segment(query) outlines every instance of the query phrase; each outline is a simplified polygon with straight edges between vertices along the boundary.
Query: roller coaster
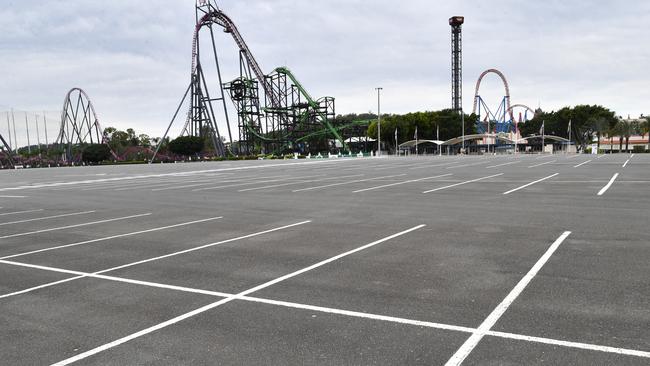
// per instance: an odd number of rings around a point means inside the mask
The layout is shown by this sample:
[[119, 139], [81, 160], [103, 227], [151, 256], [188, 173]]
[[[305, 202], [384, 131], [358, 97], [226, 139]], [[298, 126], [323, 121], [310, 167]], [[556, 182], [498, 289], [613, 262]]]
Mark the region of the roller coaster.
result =
[[65, 151], [64, 160], [68, 162], [81, 161], [81, 152], [74, 149], [86, 143], [95, 144], [106, 144], [109, 148], [112, 156], [117, 160], [118, 158], [116, 154], [110, 147], [99, 121], [95, 108], [87, 94], [83, 89], [75, 87], [68, 91], [65, 97], [62, 110], [59, 134], [55, 141], [54, 146], [64, 147]]
[[[233, 21], [211, 0], [198, 0], [196, 4], [196, 23], [193, 36], [192, 51], [191, 81], [164, 135], [165, 139], [187, 99], [190, 105], [181, 134], [210, 138], [216, 155], [247, 155], [262, 153], [304, 152], [336, 148], [346, 149], [345, 139], [341, 134], [342, 126], [335, 126], [335, 101], [333, 97], [313, 98], [287, 67], [276, 68], [271, 74], [265, 74]], [[229, 82], [223, 82], [219, 57], [220, 53], [215, 41], [215, 28], [220, 29], [231, 36], [239, 51], [239, 76]], [[234, 132], [231, 123], [226, 100], [227, 95], [233, 104], [237, 115], [237, 140], [233, 139]], [[227, 139], [219, 129], [218, 116], [222, 117], [227, 129]], [[218, 86], [214, 88], [214, 83], [208, 83], [207, 74], [217, 77]], [[207, 49], [206, 56], [202, 52], [203, 48]], [[334, 146], [330, 141], [338, 141]]]
[[[510, 134], [517, 135], [519, 131], [517, 127], [518, 123], [524, 123], [535, 116], [535, 112], [528, 106], [521, 104], [517, 104], [511, 105], [510, 88], [507, 80], [504, 74], [500, 71], [496, 69], [489, 69], [480, 74], [476, 84], [474, 101], [472, 113], [477, 116], [476, 123], [477, 132], [481, 134], [491, 133], [498, 134]], [[496, 109], [490, 108], [480, 94], [480, 87], [483, 80], [488, 74], [495, 74], [500, 78], [504, 86], [505, 94]], [[518, 121], [515, 117], [514, 112], [516, 108], [524, 109], [524, 115], [520, 113]]]
[[0, 145], [0, 166], [4, 167], [5, 166], [15, 167], [15, 162], [13, 158], [14, 153], [10, 146], [0, 133], [0, 141], [3, 145]]

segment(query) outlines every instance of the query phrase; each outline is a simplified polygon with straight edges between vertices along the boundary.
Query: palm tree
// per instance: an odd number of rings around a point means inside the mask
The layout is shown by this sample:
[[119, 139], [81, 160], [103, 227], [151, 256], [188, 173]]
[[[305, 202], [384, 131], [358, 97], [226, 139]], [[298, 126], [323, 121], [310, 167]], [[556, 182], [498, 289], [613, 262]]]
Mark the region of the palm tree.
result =
[[625, 122], [621, 119], [619, 119], [613, 127], [612, 125], [612, 135], [618, 137], [619, 146], [618, 153], [621, 153], [623, 149], [623, 144], [624, 136], [623, 138], [624, 133], [625, 125], [624, 127]]
[[622, 148], [622, 142], [624, 138], [626, 145], [626, 152], [629, 152], [629, 141], [631, 136], [639, 132], [638, 123], [633, 120], [625, 120], [621, 119], [617, 124], [619, 130], [620, 142]]
[[[641, 122], [637, 120], [635, 120], [631, 122], [631, 134], [629, 135], [642, 135], [643, 133], [643, 127]], [[630, 137], [628, 135], [627, 139], [627, 143], [629, 146], [629, 141]]]
[[606, 132], [606, 135], [609, 139], [609, 143], [610, 147], [609, 152], [611, 155], [613, 152], [613, 141], [615, 136], [618, 136], [618, 132], [617, 125], [613, 125], [615, 126], [611, 126]]
[[606, 118], [600, 117], [591, 117], [589, 120], [589, 125], [591, 126], [591, 130], [594, 131], [597, 137], [597, 147], [598, 153], [600, 150], [600, 141], [602, 134], [606, 133], [609, 128], [608, 122]]
[[642, 123], [642, 133], [648, 133], [648, 139], [649, 149], [650, 147], [650, 117], [645, 117], [645, 121], [643, 122]]

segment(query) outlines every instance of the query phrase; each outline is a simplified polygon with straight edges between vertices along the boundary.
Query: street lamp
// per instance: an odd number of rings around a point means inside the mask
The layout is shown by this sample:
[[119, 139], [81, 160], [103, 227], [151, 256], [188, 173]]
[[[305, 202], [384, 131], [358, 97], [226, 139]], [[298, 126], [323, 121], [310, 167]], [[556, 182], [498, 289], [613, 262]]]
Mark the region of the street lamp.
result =
[[461, 155], [464, 155], [465, 153], [465, 117], [463, 109], [461, 104], [461, 115], [462, 133], [462, 151]]
[[381, 108], [380, 104], [381, 100], [380, 95], [381, 97], [381, 91], [384, 89], [381, 87], [377, 87], [376, 90], [377, 90], [378, 106], [378, 125], [377, 129], [378, 133], [377, 135], [378, 143], [378, 151], [377, 156], [380, 157], [381, 155]]

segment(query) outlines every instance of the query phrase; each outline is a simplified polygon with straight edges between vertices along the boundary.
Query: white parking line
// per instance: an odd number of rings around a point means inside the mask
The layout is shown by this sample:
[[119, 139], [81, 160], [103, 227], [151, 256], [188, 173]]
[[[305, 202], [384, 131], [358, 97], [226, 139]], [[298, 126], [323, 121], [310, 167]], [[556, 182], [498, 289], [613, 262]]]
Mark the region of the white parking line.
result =
[[448, 163], [438, 164], [430, 165], [430, 163], [422, 164], [421, 163], [417, 166], [416, 166], [409, 168], [409, 170], [413, 170], [429, 168], [446, 166], [456, 164], [456, 162], [450, 162]]
[[57, 231], [62, 230], [73, 228], [81, 227], [98, 224], [117, 221], [140, 217], [147, 216], [151, 215], [153, 213], [144, 213], [146, 214], [141, 214], [122, 217], [116, 218], [85, 223], [67, 226], [53, 228], [40, 230], [29, 232], [17, 234], [8, 235], [4, 236], [0, 236], [0, 239], [4, 239], [25, 236], [47, 232]]
[[201, 188], [192, 189], [192, 192], [206, 191], [211, 190], [215, 190], [225, 188], [238, 187], [242, 186], [259, 184], [264, 183], [285, 182], [289, 180], [296, 179], [312, 178], [326, 176], [324, 175], [316, 175], [318, 176], [296, 177], [288, 177], [284, 176], [284, 178], [270, 180], [266, 180], [263, 182], [261, 182], [258, 180], [242, 183], [225, 185]]
[[[139, 261], [115, 267], [92, 273], [90, 275], [94, 276], [113, 271], [134, 266], [141, 264], [175, 256], [196, 251], [219, 245], [233, 242], [254, 237], [309, 223], [312, 221], [304, 221], [298, 223], [284, 226], [259, 232], [242, 236], [208, 244], [193, 248], [157, 257]], [[0, 296], [0, 299], [27, 293], [33, 291], [80, 279], [89, 276], [89, 275], [84, 274], [79, 276], [49, 283], [26, 289], [12, 293]], [[38, 267], [42, 269], [47, 268], [45, 267], [23, 263], [0, 260], [0, 263], [34, 268]], [[66, 270], [60, 270], [59, 272], [74, 274], [82, 272], [78, 272]]]
[[127, 237], [149, 233], [181, 227], [201, 223], [217, 220], [223, 218], [222, 216], [192, 221], [183, 223], [143, 230], [129, 233], [121, 234], [95, 239], [80, 242], [52, 247], [20, 253], [3, 257], [0, 258], [1, 260], [19, 257], [44, 252], [67, 248], [77, 246], [111, 240], [119, 238]]
[[[28, 198], [28, 196], [23, 196], [7, 195], [0, 195], [0, 198]], [[2, 190], [1, 188], [0, 190]]]
[[402, 182], [395, 183], [383, 185], [378, 186], [359, 190], [353, 191], [353, 193], [357, 193], [369, 191], [389, 187], [406, 184], [417, 182], [444, 177], [454, 175], [450, 173], [448, 174], [440, 175], [436, 176], [423, 178], [419, 179], [410, 180]]
[[[220, 183], [237, 183], [256, 182], [260, 180], [267, 179], [273, 179], [286, 177], [286, 175], [278, 175], [274, 176], [248, 177], [235, 178], [237, 177], [229, 177], [229, 180], [217, 181], [212, 180], [208, 181], [202, 180], [203, 183], [191, 184], [186, 183], [197, 183], [195, 182], [176, 182], [158, 185], [154, 187], [148, 187], [153, 191], [160, 191], [182, 189], [198, 187]], [[124, 190], [129, 188], [116, 189], [119, 190]]]
[[593, 161], [594, 160], [588, 160], [575, 166], [574, 167], [574, 168], [578, 168], [589, 163]]
[[[375, 320], [427, 328], [447, 330], [465, 333], [475, 333], [479, 329], [439, 323], [361, 312], [276, 300], [247, 296], [239, 296], [237, 300], [283, 307], [345, 316], [350, 317]], [[77, 279], [87, 277], [142, 286], [165, 289], [182, 292], [192, 293], [224, 298], [234, 296], [234, 294], [159, 283], [105, 275], [97, 275], [89, 273], [15, 262], [0, 261], [0, 263], [41, 270], [76, 275], [76, 277], [66, 279], [58, 282], [63, 283]], [[591, 344], [538, 337], [494, 331], [488, 331], [484, 335], [500, 338], [552, 345], [556, 346], [632, 356], [644, 358], [650, 358], [650, 352]], [[1, 299], [7, 295], [0, 295]]]
[[404, 168], [408, 167], [400, 163], [398, 164], [396, 164], [384, 165], [380, 167], [374, 169], [375, 171], [379, 171], [383, 170], [399, 168]]
[[602, 158], [606, 156], [605, 154], [602, 154], [596, 158], [597, 160]]
[[[139, 182], [138, 181], [125, 183], [123, 182], [111, 183], [107, 183], [99, 184], [93, 187], [89, 188], [81, 189], [83, 191], [106, 190], [114, 190], [135, 189], [144, 187], [147, 188], [152, 188], [164, 185], [187, 183], [194, 182], [198, 182], [197, 180], [193, 180], [189, 181], [183, 177], [176, 177], [172, 178], [168, 178], [154, 179], [149, 180], [145, 183]], [[68, 187], [63, 190], [75, 190], [80, 188], [74, 187]], [[202, 181], [206, 181], [208, 179], [204, 177]]]
[[511, 165], [516, 164], [518, 164], [522, 162], [520, 161], [516, 161], [512, 162], [504, 163], [500, 164], [486, 167], [486, 169], [490, 169], [498, 167]]
[[336, 177], [325, 178], [314, 180], [301, 180], [293, 182], [279, 184], [260, 187], [257, 187], [239, 190], [238, 192], [246, 192], [250, 191], [261, 190], [286, 186], [300, 184], [317, 182], [324, 181], [349, 178], [358, 177], [364, 176], [364, 174], [355, 174], [357, 175], [352, 175]]
[[51, 219], [66, 217], [82, 215], [87, 214], [94, 213], [97, 211], [91, 210], [93, 211], [88, 211], [80, 212], [65, 214], [56, 215], [44, 217], [28, 219], [21, 220], [9, 222], [0, 223], [0, 226], [3, 226], [16, 224], [29, 222], [40, 221]]
[[94, 274], [101, 274], [126, 268], [163, 259], [164, 259], [205, 249], [224, 244], [254, 237], [302, 225], [313, 222], [310, 220], [304, 221], [256, 233], [225, 240], [203, 245], [196, 247], [160, 256], [127, 264], [96, 272]]
[[618, 177], [620, 173], [616, 173], [611, 179], [606, 186], [601, 189], [598, 193], [597, 195], [599, 196], [603, 196], [610, 188]]
[[[0, 295], [0, 299], [12, 297], [24, 294], [35, 291], [40, 289], [47, 288], [57, 285], [73, 281], [79, 279], [86, 277], [84, 276], [79, 276], [65, 279], [41, 285], [11, 293]], [[18, 265], [11, 262], [0, 261], [2, 263], [12, 265]]]
[[[211, 173], [239, 171], [243, 171], [259, 169], [266, 169], [280, 167], [287, 167], [311, 165], [322, 164], [333, 164], [353, 161], [344, 159], [332, 159], [330, 160], [313, 161], [305, 162], [289, 163], [267, 164], [215, 169], [191, 171], [176, 173], [171, 173], [144, 175], [129, 176], [121, 177], [78, 181], [49, 183], [37, 183], [30, 185], [25, 185], [21, 186], [0, 188], [0, 192], [32, 189], [49, 188], [65, 186], [84, 185], [108, 182], [141, 180], [153, 178], [172, 177], [185, 177], [193, 175], [197, 175]], [[1, 197], [24, 198], [27, 196], [0, 196]]]
[[562, 234], [551, 246], [547, 251], [537, 262], [532, 268], [520, 281], [506, 297], [483, 322], [477, 329], [465, 342], [450, 359], [445, 366], [455, 366], [460, 365], [478, 344], [485, 335], [497, 322], [538, 273], [563, 242], [567, 239], [571, 232], [567, 231]]
[[509, 191], [503, 193], [504, 195], [508, 195], [515, 192], [526, 188], [533, 185], [552, 178], [558, 175], [559, 175], [559, 173], [555, 173], [555, 174], [549, 176], [535, 181], [519, 187]]
[[556, 346], [602, 352], [616, 354], [646, 358], [650, 358], [650, 352], [599, 345], [553, 339], [516, 334], [493, 331], [488, 331], [485, 335], [508, 339], [519, 340], [528, 342], [546, 344]]
[[398, 174], [400, 175], [395, 175], [379, 177], [364, 179], [360, 180], [356, 180], [344, 182], [335, 183], [326, 185], [319, 186], [300, 189], [295, 190], [291, 191], [294, 193], [299, 192], [308, 191], [336, 186], [351, 184], [375, 180], [392, 178], [397, 177], [404, 176], [407, 174]]
[[0, 214], [0, 216], [16, 215], [19, 214], [30, 213], [41, 212], [45, 210], [43, 209], [34, 209], [36, 210], [31, 210], [19, 211], [4, 213]]
[[456, 169], [465, 167], [469, 167], [481, 165], [485, 163], [486, 162], [478, 162], [480, 163], [466, 164], [460, 165], [448, 167], [445, 169]]
[[68, 365], [127, 342], [185, 320], [242, 297], [258, 291], [328, 264], [342, 258], [356, 253], [398, 237], [422, 228], [426, 225], [420, 225], [415, 227], [376, 241], [358, 248], [338, 255], [310, 266], [278, 278], [221, 300], [197, 309], [127, 336], [64, 360], [55, 364], [57, 366]]
[[499, 173], [501, 174], [497, 174], [489, 176], [471, 180], [446, 186], [430, 190], [423, 192], [425, 194], [442, 190], [459, 186], [467, 184], [484, 180], [504, 175], [504, 173]]
[[216, 182], [213, 180], [204, 178], [200, 180], [182, 180], [162, 182], [145, 184], [127, 185], [122, 185], [115, 187], [110, 187], [115, 191], [125, 191], [139, 189], [143, 189], [160, 190], [157, 188], [162, 188], [169, 187], [169, 189], [173, 189], [177, 186], [181, 188], [197, 186], [202, 185], [199, 183], [206, 184], [213, 184]]
[[551, 161], [550, 161], [534, 165], [527, 167], [529, 168], [533, 168], [543, 166], [549, 164], [551, 164], [557, 162], [557, 160], [553, 160]]
[[630, 161], [630, 159], [628, 159], [623, 165], [622, 167], [625, 168], [628, 164]]

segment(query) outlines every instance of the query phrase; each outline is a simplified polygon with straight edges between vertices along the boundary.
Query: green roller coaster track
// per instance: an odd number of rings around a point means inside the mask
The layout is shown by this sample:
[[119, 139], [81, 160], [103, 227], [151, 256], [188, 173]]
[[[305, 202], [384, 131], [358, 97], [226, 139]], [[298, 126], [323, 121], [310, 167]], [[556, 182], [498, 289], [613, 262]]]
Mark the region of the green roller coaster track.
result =
[[[309, 104], [313, 109], [318, 111], [319, 105], [318, 101], [314, 100], [311, 96], [288, 68], [284, 67], [280, 67], [275, 69], [275, 71], [281, 74], [285, 74], [294, 84], [298, 89], [302, 95], [306, 98]], [[329, 121], [326, 115], [319, 111], [319, 114], [326, 129], [330, 131], [339, 142], [341, 143], [344, 150], [348, 150], [344, 140], [340, 134]]]
[[[324, 98], [316, 100], [310, 95], [291, 71], [285, 67], [279, 67], [273, 70], [279, 74], [283, 74], [287, 76], [305, 99], [311, 110], [316, 112], [320, 118], [320, 123], [324, 125], [322, 129], [296, 139], [295, 142], [304, 141], [310, 138], [323, 136], [331, 133], [341, 144], [342, 148], [346, 151], [348, 150], [347, 145], [336, 127], [332, 125], [325, 114], [320, 109], [320, 103]], [[261, 134], [255, 127], [251, 118], [247, 117], [245, 123], [247, 130], [257, 138], [263, 141], [270, 142], [277, 141], [277, 137], [271, 137]], [[305, 110], [298, 119], [298, 127], [302, 126], [309, 119], [310, 110]], [[282, 138], [290, 138], [294, 132], [287, 132]], [[244, 80], [246, 87], [251, 87], [248, 81]], [[342, 128], [350, 127], [351, 125], [342, 126]], [[265, 109], [269, 111], [270, 107]]]

